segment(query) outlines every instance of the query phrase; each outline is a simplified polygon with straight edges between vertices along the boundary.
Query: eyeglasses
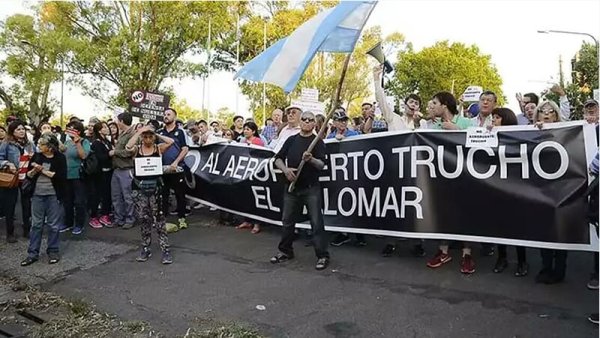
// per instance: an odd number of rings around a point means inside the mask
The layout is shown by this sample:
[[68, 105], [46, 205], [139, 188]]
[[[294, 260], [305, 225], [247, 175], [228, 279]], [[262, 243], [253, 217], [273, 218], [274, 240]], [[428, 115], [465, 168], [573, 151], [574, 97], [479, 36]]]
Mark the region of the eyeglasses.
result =
[[314, 118], [310, 118], [304, 117], [306, 118], [301, 118], [301, 121], [308, 123], [315, 122], [315, 119]]
[[541, 110], [540, 113], [541, 114], [549, 115], [554, 114], [557, 112], [554, 110]]

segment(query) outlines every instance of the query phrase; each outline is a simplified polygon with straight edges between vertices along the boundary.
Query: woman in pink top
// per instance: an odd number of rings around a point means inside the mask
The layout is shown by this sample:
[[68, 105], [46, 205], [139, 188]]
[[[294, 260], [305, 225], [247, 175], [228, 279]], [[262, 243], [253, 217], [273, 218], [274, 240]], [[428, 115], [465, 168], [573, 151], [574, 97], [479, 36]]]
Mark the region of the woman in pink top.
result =
[[260, 146], [264, 146], [264, 143], [260, 137], [258, 133], [258, 126], [253, 122], [246, 122], [243, 126], [243, 134], [246, 143]]

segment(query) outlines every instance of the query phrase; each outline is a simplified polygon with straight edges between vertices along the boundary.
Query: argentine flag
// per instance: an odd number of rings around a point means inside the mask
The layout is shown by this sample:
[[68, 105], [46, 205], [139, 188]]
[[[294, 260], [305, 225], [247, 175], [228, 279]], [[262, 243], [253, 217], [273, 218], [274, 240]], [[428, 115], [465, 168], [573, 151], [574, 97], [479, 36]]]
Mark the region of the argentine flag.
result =
[[363, 28], [377, 1], [342, 1], [339, 5], [321, 12], [300, 26], [289, 36], [280, 40], [253, 59], [237, 72], [234, 78], [240, 78], [256, 82], [263, 82], [273, 84], [282, 88], [287, 94], [293, 90], [317, 51], [348, 53], [352, 52]]

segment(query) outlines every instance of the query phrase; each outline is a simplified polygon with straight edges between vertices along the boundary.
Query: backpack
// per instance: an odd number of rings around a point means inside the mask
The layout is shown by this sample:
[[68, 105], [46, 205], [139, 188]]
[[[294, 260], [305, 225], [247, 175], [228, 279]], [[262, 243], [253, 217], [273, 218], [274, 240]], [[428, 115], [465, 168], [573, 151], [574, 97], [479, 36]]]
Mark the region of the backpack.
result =
[[85, 176], [91, 176], [99, 172], [100, 167], [98, 158], [95, 152], [94, 151], [90, 151], [88, 155], [81, 163], [80, 173], [84, 175]]

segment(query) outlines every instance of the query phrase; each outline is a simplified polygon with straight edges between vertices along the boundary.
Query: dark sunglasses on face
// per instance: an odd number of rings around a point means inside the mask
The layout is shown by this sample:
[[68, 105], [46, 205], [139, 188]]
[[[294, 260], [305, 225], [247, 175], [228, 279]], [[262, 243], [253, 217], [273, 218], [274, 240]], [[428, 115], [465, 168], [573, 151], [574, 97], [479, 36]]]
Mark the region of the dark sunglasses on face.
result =
[[313, 118], [304, 117], [306, 118], [301, 118], [301, 121], [309, 123], [311, 122], [315, 122], [315, 119]]

